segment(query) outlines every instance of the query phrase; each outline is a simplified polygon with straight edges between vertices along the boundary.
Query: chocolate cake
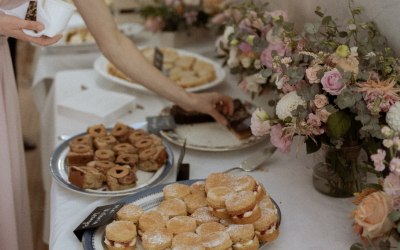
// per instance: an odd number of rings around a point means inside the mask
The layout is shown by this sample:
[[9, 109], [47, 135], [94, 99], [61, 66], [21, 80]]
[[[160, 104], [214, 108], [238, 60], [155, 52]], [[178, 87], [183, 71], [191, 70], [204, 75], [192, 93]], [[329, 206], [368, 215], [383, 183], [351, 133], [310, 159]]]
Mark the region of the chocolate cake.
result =
[[[238, 99], [234, 99], [234, 113], [230, 116], [226, 116], [229, 123], [228, 127], [239, 139], [243, 139], [247, 138], [251, 136], [250, 123], [251, 114], [247, 110], [244, 104]], [[170, 113], [174, 118], [175, 122], [178, 124], [192, 124], [210, 122], [216, 121], [209, 115], [194, 111], [186, 111], [180, 107], [175, 105], [171, 108]]]

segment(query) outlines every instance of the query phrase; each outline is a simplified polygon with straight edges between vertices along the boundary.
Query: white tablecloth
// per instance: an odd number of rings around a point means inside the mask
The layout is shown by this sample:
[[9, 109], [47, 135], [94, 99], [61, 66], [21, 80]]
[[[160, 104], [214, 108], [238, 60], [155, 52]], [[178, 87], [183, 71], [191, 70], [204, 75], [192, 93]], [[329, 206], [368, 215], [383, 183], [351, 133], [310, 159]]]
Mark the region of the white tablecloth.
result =
[[[282, 212], [281, 236], [270, 245], [270, 249], [349, 249], [350, 245], [358, 240], [352, 232], [349, 216], [352, 209], [351, 199], [340, 199], [327, 197], [319, 193], [313, 188], [311, 176], [315, 158], [305, 155], [303, 145], [299, 143], [294, 145], [291, 154], [285, 155], [277, 152], [268, 160], [264, 163], [262, 168], [250, 174], [263, 183], [271, 195], [277, 202]], [[59, 250], [82, 249], [82, 245], [72, 232], [79, 224], [95, 207], [114, 202], [120, 198], [107, 198], [91, 197], [73, 192], [61, 186], [57, 182], [53, 182], [51, 188], [50, 249]], [[129, 93], [137, 97], [137, 103], [144, 107], [144, 110], [136, 110], [130, 115], [125, 116], [120, 120], [128, 124], [144, 121], [145, 117], [151, 115], [156, 115], [168, 102], [155, 96], [116, 85], [100, 78], [93, 70], [77, 70], [57, 73], [54, 84], [54, 104], [78, 91], [82, 84], [89, 88], [95, 87], [118, 92]], [[260, 144], [243, 150], [223, 153], [201, 152], [188, 149], [184, 161], [190, 163], [190, 178], [206, 178], [209, 173], [230, 168], [266, 145]], [[60, 143], [56, 136], [74, 134], [84, 131], [89, 124], [83, 123], [58, 114], [53, 104], [54, 129], [47, 134], [52, 137], [52, 148]], [[214, 89], [214, 90], [248, 99], [233, 83], [226, 83]], [[175, 168], [166, 181], [175, 181]], [[180, 149], [176, 146], [172, 146], [176, 158]]]

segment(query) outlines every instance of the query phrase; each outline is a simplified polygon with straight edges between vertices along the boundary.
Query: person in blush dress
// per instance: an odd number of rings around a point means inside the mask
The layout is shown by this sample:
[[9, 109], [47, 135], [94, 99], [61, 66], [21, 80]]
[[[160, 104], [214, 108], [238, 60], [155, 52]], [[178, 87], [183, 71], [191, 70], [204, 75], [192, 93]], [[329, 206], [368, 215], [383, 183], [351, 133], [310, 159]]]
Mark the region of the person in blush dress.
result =
[[[18, 250], [33, 250], [26, 170], [25, 164], [17, 92], [7, 41], [7, 37], [11, 37], [43, 46], [52, 45], [60, 39], [61, 35], [50, 38], [45, 36], [39, 37], [31, 37], [22, 32], [22, 29], [37, 31], [43, 30], [44, 26], [37, 22], [23, 20], [0, 11], [0, 168], [1, 172], [0, 177], [0, 235], [1, 249]], [[198, 94], [188, 93], [166, 78], [158, 70], [148, 63], [133, 43], [119, 32], [112, 16], [104, 1], [94, 0], [74, 0], [75, 4], [97, 42], [101, 51], [108, 59], [112, 63], [124, 73], [132, 79], [153, 91], [188, 110], [194, 110], [209, 114], [222, 124], [227, 124], [224, 114], [231, 114], [233, 110], [233, 103], [231, 98], [217, 93], [204, 93]], [[8, 10], [27, 2], [27, 0], [0, 0], [0, 9]], [[222, 114], [215, 108], [222, 105]]]

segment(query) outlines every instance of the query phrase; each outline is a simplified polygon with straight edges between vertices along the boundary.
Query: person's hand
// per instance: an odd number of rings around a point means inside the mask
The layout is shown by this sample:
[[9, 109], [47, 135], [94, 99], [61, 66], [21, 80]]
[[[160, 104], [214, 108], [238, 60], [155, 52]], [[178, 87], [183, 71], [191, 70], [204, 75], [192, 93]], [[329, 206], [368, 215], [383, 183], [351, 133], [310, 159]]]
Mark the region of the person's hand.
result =
[[55, 43], [61, 39], [62, 35], [58, 35], [50, 38], [45, 36], [38, 37], [34, 37], [24, 34], [23, 29], [31, 30], [38, 32], [42, 31], [44, 28], [43, 24], [34, 21], [30, 21], [24, 20], [14, 16], [4, 14], [0, 12], [0, 35], [11, 37], [21, 40], [34, 43], [41, 46], [47, 46]]
[[218, 93], [212, 92], [214, 93], [210, 93], [190, 94], [193, 99], [193, 104], [189, 107], [183, 107], [189, 109], [194, 110], [211, 115], [219, 124], [227, 125], [228, 122], [224, 116], [233, 114], [234, 108], [232, 98], [228, 96], [222, 95]]

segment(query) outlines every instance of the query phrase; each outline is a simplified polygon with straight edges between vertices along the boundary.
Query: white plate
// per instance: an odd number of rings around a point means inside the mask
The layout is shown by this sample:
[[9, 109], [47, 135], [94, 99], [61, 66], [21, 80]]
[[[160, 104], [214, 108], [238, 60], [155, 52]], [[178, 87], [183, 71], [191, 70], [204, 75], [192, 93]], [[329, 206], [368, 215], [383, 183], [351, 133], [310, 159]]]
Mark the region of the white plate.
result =
[[[66, 39], [68, 33], [73, 30], [82, 28], [87, 27], [83, 24], [71, 24], [63, 33], [63, 37], [60, 41], [53, 45], [46, 47], [46, 50], [50, 52], [64, 52], [62, 51], [68, 52], [72, 51], [77, 52], [81, 52], [97, 50], [97, 43], [93, 40], [88, 42], [74, 43], [67, 43], [65, 39]], [[121, 32], [127, 36], [133, 36], [143, 31], [144, 27], [143, 25], [136, 23], [125, 23], [123, 24], [119, 24], [118, 27]], [[78, 23], [80, 22], [75, 22]]]
[[[169, 184], [163, 184], [135, 194], [128, 196], [117, 202], [122, 204], [133, 203], [143, 208], [144, 211], [148, 211], [153, 209], [157, 207], [162, 202], [163, 198], [163, 193], [162, 188]], [[103, 242], [104, 237], [104, 233], [105, 227], [101, 227], [96, 230], [89, 230], [84, 233], [82, 240], [84, 250], [105, 250], [106, 248]], [[277, 209], [278, 213], [278, 226], [281, 222], [281, 212], [279, 207], [275, 201], [271, 199]], [[201, 180], [186, 180], [179, 183], [190, 185], [195, 182]], [[142, 250], [143, 248], [139, 240], [135, 249]], [[260, 248], [263, 246], [261, 244]]]
[[114, 191], [110, 191], [105, 187], [98, 189], [83, 189], [70, 183], [68, 179], [68, 167], [66, 163], [66, 156], [69, 150], [69, 142], [75, 138], [82, 135], [87, 133], [82, 133], [77, 135], [76, 135], [60, 144], [53, 153], [50, 160], [50, 170], [54, 179], [60, 183], [64, 187], [72, 191], [82, 194], [92, 196], [112, 197], [128, 195], [136, 192], [144, 190], [150, 187], [158, 184], [162, 182], [168, 175], [173, 168], [174, 158], [173, 153], [169, 145], [164, 143], [168, 156], [166, 163], [160, 169], [155, 172], [148, 172], [137, 170], [136, 174], [138, 179], [135, 187], [129, 189]]
[[[203, 122], [205, 123], [185, 124], [177, 124], [176, 129], [161, 131], [160, 133], [163, 138], [176, 145], [183, 146], [185, 140], [186, 138], [186, 148], [202, 151], [215, 152], [232, 151], [246, 148], [262, 142], [268, 143], [269, 141], [266, 136], [261, 137], [251, 136], [248, 138], [241, 140], [237, 137], [227, 127], [215, 122]], [[255, 107], [252, 103], [245, 102], [245, 105], [250, 114], [254, 111]], [[160, 115], [170, 115], [170, 107], [165, 107], [160, 113]]]
[[[198, 54], [183, 50], [175, 49], [180, 55], [191, 56], [208, 63], [213, 65], [216, 74], [216, 78], [212, 81], [208, 83], [194, 87], [185, 89], [190, 92], [195, 92], [205, 90], [221, 84], [225, 78], [226, 74], [224, 69], [216, 62], [206, 57], [202, 56]], [[96, 59], [94, 63], [94, 67], [95, 71], [105, 78], [111, 81], [121, 85], [139, 90], [145, 91], [149, 91], [144, 87], [140, 84], [131, 82], [109, 74], [108, 70], [108, 66], [109, 62], [104, 56], [100, 56], [100, 57]]]

